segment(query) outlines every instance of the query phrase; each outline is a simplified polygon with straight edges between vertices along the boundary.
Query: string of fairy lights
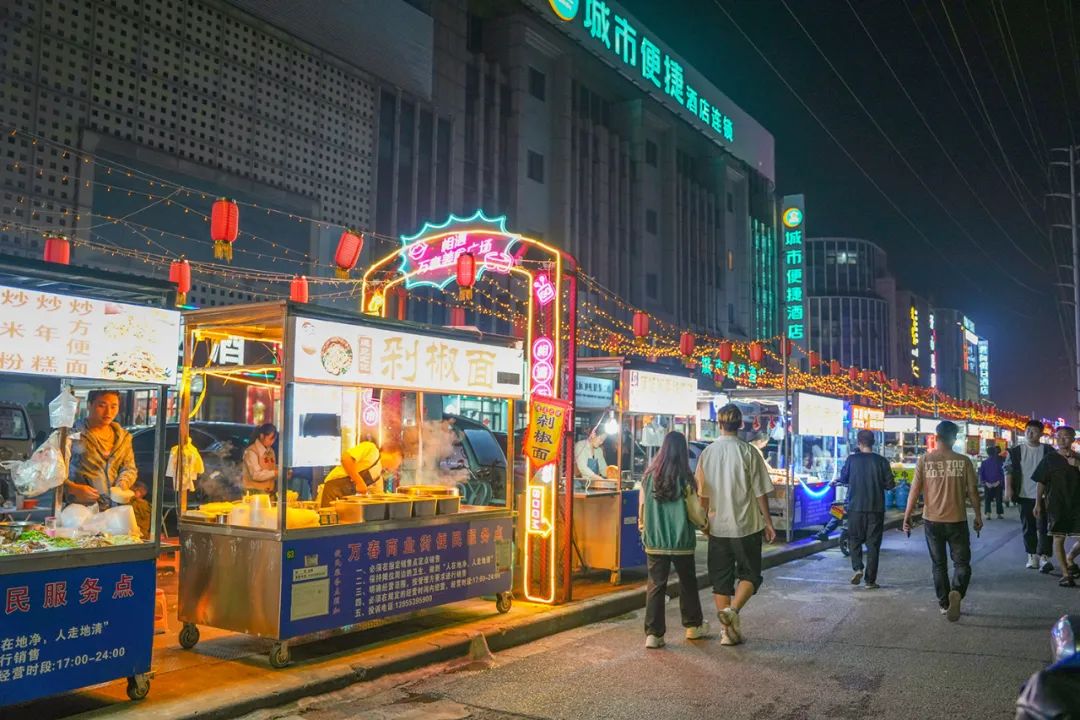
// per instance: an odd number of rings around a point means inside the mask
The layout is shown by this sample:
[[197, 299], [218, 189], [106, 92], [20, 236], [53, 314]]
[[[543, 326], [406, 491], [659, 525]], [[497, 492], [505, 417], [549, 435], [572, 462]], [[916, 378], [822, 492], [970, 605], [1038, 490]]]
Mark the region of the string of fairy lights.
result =
[[[604, 354], [678, 360], [713, 377], [719, 386], [727, 379], [740, 385], [826, 394], [906, 413], [930, 413], [971, 422], [1020, 429], [1028, 418], [987, 405], [958, 400], [935, 389], [903, 386], [879, 373], [847, 368], [839, 368], [790, 340], [785, 358], [782, 336], [752, 340], [737, 340], [703, 333], [694, 334], [688, 348], [685, 329], [630, 304], [580, 269], [576, 272], [581, 284], [575, 337], [563, 339]], [[31, 200], [40, 208], [31, 212], [31, 220], [37, 220], [43, 211], [75, 220], [81, 237], [67, 238], [71, 245], [107, 257], [117, 257], [140, 263], [164, 275], [179, 256], [163, 240], [205, 248], [214, 244], [208, 237], [196, 237], [139, 222], [138, 215], [156, 206], [173, 208], [208, 225], [212, 216], [202, 208], [217, 198], [216, 194], [165, 179], [111, 159], [98, 156], [10, 126], [1, 131], [28, 139], [34, 145], [47, 145], [92, 167], [99, 179], [83, 178], [77, 181], [85, 188], [146, 200], [144, 205], [118, 216], [54, 209], [47, 200]], [[295, 271], [277, 272], [186, 258], [201, 285], [225, 291], [255, 292], [270, 297], [288, 296], [290, 281], [304, 273], [318, 301], [360, 300], [360, 278], [337, 278], [331, 272], [336, 266], [271, 238], [238, 229], [235, 253], [272, 265], [280, 262], [295, 265]], [[512, 286], [486, 274], [476, 279], [475, 298], [465, 308], [517, 328], [524, 320], [524, 304]], [[338, 224], [257, 203], [233, 200], [246, 214], [252, 211], [276, 216], [320, 230], [352, 230], [380, 244], [400, 248], [400, 239], [359, 227]], [[455, 292], [440, 288], [438, 293], [410, 294], [410, 301], [447, 309], [464, 307]], [[56, 232], [31, 223], [4, 222], [0, 229], [51, 236]], [[141, 247], [124, 246], [99, 231], [108, 227], [127, 232]], [[645, 315], [649, 331], [644, 335], [635, 332], [634, 317]], [[145, 189], [129, 187], [107, 179], [114, 175], [146, 185]], [[12, 170], [24, 169], [21, 161], [8, 165]], [[806, 370], [792, 357], [807, 359]], [[64, 185], [72, 181], [69, 175], [62, 176]]]

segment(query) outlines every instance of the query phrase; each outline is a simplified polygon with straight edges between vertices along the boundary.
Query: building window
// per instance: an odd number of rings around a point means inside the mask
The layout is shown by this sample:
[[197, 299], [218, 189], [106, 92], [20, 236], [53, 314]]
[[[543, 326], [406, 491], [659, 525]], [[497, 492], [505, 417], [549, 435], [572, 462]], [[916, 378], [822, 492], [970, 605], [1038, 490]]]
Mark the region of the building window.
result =
[[527, 154], [527, 174], [528, 178], [539, 183], [544, 183], [544, 155], [530, 150]]
[[734, 200], [733, 195], [730, 191], [726, 194], [727, 210], [728, 212], [733, 213], [734, 211]]
[[649, 298], [655, 300], [658, 296], [658, 276], [654, 273], [647, 273], [646, 278], [646, 293]]
[[657, 212], [650, 209], [646, 211], [646, 231], [655, 235], [658, 231], [658, 219]]
[[535, 98], [541, 101], [546, 101], [546, 78], [543, 72], [531, 66], [529, 68], [529, 93]]
[[658, 146], [653, 141], [646, 140], [645, 145], [645, 160], [647, 164], [654, 167], [658, 167]]

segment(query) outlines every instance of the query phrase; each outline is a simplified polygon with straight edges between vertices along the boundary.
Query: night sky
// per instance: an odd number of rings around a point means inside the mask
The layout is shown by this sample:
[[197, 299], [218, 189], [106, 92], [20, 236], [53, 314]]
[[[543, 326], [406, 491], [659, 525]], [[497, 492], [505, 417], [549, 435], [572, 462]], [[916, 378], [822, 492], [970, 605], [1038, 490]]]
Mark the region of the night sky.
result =
[[[806, 193], [808, 234], [862, 236], [883, 246], [899, 284], [967, 314], [991, 346], [991, 396], [999, 405], [1013, 410], [1075, 419], [1072, 363], [1072, 306], [1056, 307], [1069, 273], [1055, 274], [1048, 225], [1068, 221], [1067, 199], [1045, 201], [1047, 191], [1069, 191], [1065, 167], [1048, 176], [1049, 148], [1067, 147], [1080, 131], [1080, 57], [1076, 29], [1080, 9], [1066, 0], [785, 0], [621, 0], [624, 6], [775, 135], [778, 193]], [[1058, 262], [1069, 262], [1069, 232], [1054, 230]], [[784, 83], [779, 72], [805, 104]]]

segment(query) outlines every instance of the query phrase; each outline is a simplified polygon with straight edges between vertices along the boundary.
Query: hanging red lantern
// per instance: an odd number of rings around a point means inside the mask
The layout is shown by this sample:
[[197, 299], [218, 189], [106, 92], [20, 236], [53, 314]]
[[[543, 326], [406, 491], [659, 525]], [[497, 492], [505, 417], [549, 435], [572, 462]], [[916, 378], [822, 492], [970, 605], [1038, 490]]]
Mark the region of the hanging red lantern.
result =
[[749, 343], [749, 357], [751, 361], [756, 364], [761, 363], [764, 357], [764, 350], [762, 344], [757, 341]]
[[811, 350], [808, 354], [808, 362], [810, 370], [813, 371], [819, 369], [821, 364], [821, 358], [819, 353], [815, 351]]
[[457, 257], [456, 278], [459, 289], [459, 300], [464, 301], [471, 301], [473, 293], [473, 288], [476, 277], [476, 264], [474, 255], [471, 253], [463, 253]]
[[57, 264], [70, 265], [70, 242], [66, 237], [60, 236], [50, 236], [45, 239], [43, 255], [44, 261]]
[[238, 235], [238, 224], [239, 214], [237, 202], [225, 198], [221, 198], [214, 202], [212, 208], [210, 228], [211, 239], [214, 243], [214, 254], [215, 258], [231, 262], [233, 254], [232, 245], [236, 240]]
[[187, 295], [191, 289], [191, 269], [188, 261], [183, 257], [178, 260], [172, 261], [170, 265], [169, 277], [169, 281], [177, 286], [176, 305], [186, 305]]
[[364, 243], [363, 234], [347, 229], [340, 234], [334, 258], [336, 269], [336, 276], [341, 279], [347, 279], [350, 273], [355, 267], [359, 259]]
[[450, 322], [449, 324], [454, 327], [465, 327], [465, 310], [461, 307], [451, 307], [449, 315]]
[[894, 379], [889, 381], [889, 385], [890, 389], [894, 392], [899, 392], [900, 388], [900, 385], [898, 381]]
[[694, 353], [696, 341], [694, 334], [685, 330], [680, 336], [680, 343], [679, 345], [681, 354], [685, 357], [691, 357]]
[[307, 303], [309, 300], [309, 290], [308, 281], [305, 276], [294, 276], [290, 284], [290, 301], [298, 303]]
[[873, 375], [872, 371], [868, 370], [863, 370], [861, 374], [861, 382], [866, 385], [872, 384], [873, 379]]
[[849, 380], [853, 383], [858, 382], [860, 374], [858, 368], [854, 367], [850, 367], [848, 370]]
[[718, 358], [724, 363], [730, 362], [733, 356], [733, 347], [731, 341], [724, 340], [719, 343], [718, 350]]
[[518, 339], [524, 339], [526, 335], [527, 325], [527, 319], [524, 315], [518, 314], [514, 314], [511, 331], [512, 336]]
[[643, 341], [649, 333], [649, 316], [644, 312], [640, 311], [636, 311], [633, 316], [633, 322], [632, 327], [635, 338], [639, 341]]
[[842, 371], [842, 367], [839, 361], [834, 359], [830, 361], [829, 367], [831, 375], [835, 376], [839, 376]]

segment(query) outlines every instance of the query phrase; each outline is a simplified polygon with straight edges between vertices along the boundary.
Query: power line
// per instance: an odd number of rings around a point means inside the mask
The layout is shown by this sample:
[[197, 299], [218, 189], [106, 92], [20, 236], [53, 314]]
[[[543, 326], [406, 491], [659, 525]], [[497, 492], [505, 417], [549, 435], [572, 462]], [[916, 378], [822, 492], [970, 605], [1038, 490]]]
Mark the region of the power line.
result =
[[[981, 247], [965, 226], [956, 218], [940, 198], [929, 186], [862, 101], [858, 95], [790, 7], [787, 0], [781, 0], [781, 3], [863, 112], [927, 193], [977, 249]], [[1033, 293], [1041, 293], [1041, 291], [1012, 276], [1006, 268], [1002, 266], [995, 256], [987, 254], [988, 258], [996, 265], [1016, 284]], [[1032, 258], [1020, 247], [1016, 246], [1018, 251], [1032, 264], [1041, 269], [1043, 265]]]
[[[931, 250], [949, 264], [949, 259], [941, 250], [895, 202], [843, 144], [773, 63], [723, 5], [719, 0], [713, 0], [715, 4], [747, 42], [765, 64], [769, 68], [849, 160], [860, 172], [870, 184]], [[966, 272], [957, 267], [956, 274], [970, 284], [975, 291], [990, 299], [984, 286], [970, 277]], [[1035, 319], [1034, 315], [1021, 312], [1010, 304], [1006, 306], [1008, 312], [1028, 320]]]
[[1030, 98], [1030, 88], [1025, 95], [1025, 90], [1028, 86], [1023, 73], [1023, 67], [1009, 25], [1004, 0], [1001, 0], [1001, 9], [999, 15], [998, 0], [991, 0], [991, 5], [996, 25], [1009, 66], [1012, 78], [1021, 102], [1021, 106], [1030, 132], [1043, 157], [1048, 157], [1047, 144], [1041, 130], [1041, 125]]

